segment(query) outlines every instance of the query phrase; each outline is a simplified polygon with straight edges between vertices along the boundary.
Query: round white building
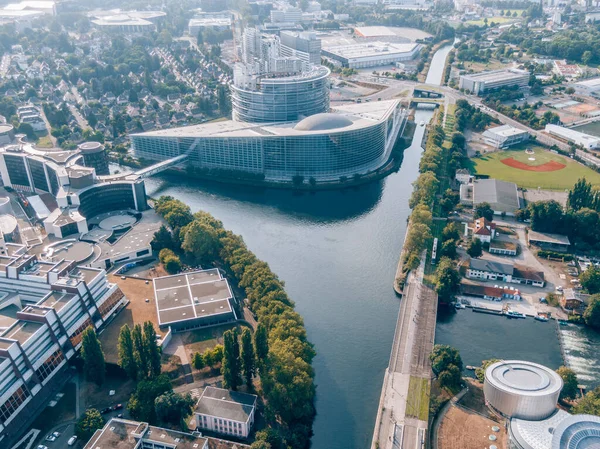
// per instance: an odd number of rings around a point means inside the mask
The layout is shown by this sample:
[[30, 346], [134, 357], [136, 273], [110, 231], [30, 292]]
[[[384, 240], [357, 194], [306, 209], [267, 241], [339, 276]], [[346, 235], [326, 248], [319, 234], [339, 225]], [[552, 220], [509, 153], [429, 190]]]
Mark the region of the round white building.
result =
[[594, 449], [600, 447], [600, 417], [591, 415], [580, 414], [571, 416], [561, 421], [559, 425], [554, 429], [551, 449]]
[[484, 392], [485, 398], [489, 405], [499, 412], [508, 417], [530, 420], [542, 420], [554, 413], [563, 384], [561, 377], [554, 371], [542, 365], [530, 362], [513, 360], [497, 362], [491, 365], [485, 370]]

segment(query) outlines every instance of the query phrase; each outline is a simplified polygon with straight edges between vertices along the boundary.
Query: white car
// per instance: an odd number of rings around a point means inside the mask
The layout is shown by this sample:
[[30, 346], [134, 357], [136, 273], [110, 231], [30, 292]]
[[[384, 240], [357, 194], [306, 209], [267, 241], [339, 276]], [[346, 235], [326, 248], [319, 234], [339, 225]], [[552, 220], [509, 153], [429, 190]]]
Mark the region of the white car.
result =
[[57, 439], [56, 438], [54, 435], [49, 435], [45, 437], [46, 441], [53, 442]]
[[48, 447], [44, 445], [38, 445], [37, 449], [48, 449]]
[[68, 445], [71, 446], [73, 446], [77, 440], [77, 436], [72, 436], [68, 441]]

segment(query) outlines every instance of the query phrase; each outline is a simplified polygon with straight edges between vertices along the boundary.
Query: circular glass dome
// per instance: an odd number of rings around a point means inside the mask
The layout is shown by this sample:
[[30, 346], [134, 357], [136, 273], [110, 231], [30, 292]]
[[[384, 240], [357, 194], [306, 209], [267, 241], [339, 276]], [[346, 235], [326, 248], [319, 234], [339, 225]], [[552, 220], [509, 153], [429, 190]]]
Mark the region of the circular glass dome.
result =
[[294, 127], [295, 130], [306, 131], [315, 131], [330, 130], [348, 127], [354, 123], [351, 120], [344, 116], [331, 113], [319, 113], [306, 118], [297, 123]]

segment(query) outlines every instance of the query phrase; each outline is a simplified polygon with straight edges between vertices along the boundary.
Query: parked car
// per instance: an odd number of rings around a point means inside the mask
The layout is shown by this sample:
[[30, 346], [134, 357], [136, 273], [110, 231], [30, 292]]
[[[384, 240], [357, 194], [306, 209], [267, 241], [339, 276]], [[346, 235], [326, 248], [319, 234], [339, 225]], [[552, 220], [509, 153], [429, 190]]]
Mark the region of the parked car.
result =
[[44, 445], [39, 445], [38, 444], [37, 449], [48, 449], [48, 447]]
[[46, 436], [45, 440], [50, 442], [54, 442], [56, 439], [57, 438], [53, 435], [51, 434], [47, 436]]
[[103, 409], [99, 412], [102, 414], [105, 414], [111, 412], [113, 409], [110, 407], [108, 407]]
[[57, 431], [56, 431], [52, 433], [53, 436], [57, 438], [60, 437], [61, 433]]
[[67, 441], [69, 442], [67, 442], [69, 446], [73, 446], [76, 442], [77, 440], [77, 436], [73, 436]]
[[115, 407], [114, 405], [112, 409], [114, 410], [118, 410], [123, 408], [123, 405], [119, 403], [120, 404], [116, 404]]

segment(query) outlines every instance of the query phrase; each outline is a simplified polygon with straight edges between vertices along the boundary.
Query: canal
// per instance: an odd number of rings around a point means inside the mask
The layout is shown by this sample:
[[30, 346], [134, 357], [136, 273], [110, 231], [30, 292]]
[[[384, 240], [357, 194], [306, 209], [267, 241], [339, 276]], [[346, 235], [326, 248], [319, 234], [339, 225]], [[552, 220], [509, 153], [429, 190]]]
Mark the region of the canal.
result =
[[[224, 222], [225, 227], [243, 236], [250, 249], [266, 262], [286, 282], [286, 289], [304, 319], [308, 334], [318, 353], [314, 361], [317, 389], [317, 416], [314, 426], [313, 449], [364, 449], [370, 445], [384, 371], [387, 365], [399, 306], [399, 302], [391, 287], [410, 212], [408, 202], [418, 171], [424, 127], [417, 126], [411, 146], [405, 150], [403, 163], [399, 171], [382, 180], [351, 189], [313, 193], [231, 186], [203, 181], [194, 182], [171, 174], [164, 174], [147, 180], [147, 189], [150, 196], [171, 195], [185, 202], [195, 211], [205, 210]], [[513, 323], [490, 316], [475, 318], [471, 312], [461, 311], [440, 320], [436, 338], [442, 342], [450, 342], [465, 352], [465, 364], [476, 364], [496, 351], [489, 345], [504, 345], [504, 357], [519, 357], [546, 362], [553, 367], [559, 362], [551, 356], [559, 345], [553, 326], [529, 328], [530, 323], [521, 323], [512, 330]], [[445, 59], [451, 47], [447, 46], [436, 52], [427, 79], [427, 83], [440, 84]], [[415, 123], [431, 120], [432, 110], [416, 110]], [[531, 343], [524, 347], [517, 335], [529, 329], [523, 336]], [[515, 344], [508, 344], [507, 335], [515, 339]], [[512, 353], [510, 348], [520, 348], [520, 352]], [[539, 352], [547, 355], [536, 359]]]

